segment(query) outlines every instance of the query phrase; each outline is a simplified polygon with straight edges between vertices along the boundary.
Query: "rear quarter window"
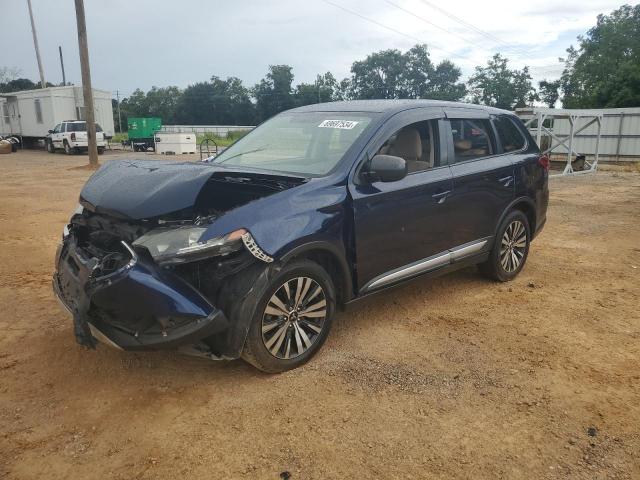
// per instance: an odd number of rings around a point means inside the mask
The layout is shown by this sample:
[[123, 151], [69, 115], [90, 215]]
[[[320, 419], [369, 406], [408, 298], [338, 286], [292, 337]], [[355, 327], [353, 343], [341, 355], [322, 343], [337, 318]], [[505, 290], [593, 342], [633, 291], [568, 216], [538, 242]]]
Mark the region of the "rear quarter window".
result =
[[494, 118], [494, 124], [504, 152], [511, 152], [520, 150], [524, 148], [526, 144], [526, 140], [521, 131], [514, 122], [514, 120], [506, 116], [501, 117]]

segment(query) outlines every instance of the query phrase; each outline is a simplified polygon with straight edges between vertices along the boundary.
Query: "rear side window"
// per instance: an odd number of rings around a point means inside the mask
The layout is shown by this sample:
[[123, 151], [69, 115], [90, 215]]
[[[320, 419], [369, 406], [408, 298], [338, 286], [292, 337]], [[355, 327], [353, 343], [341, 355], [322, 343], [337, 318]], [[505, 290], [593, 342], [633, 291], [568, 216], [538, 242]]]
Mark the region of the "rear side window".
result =
[[491, 133], [491, 126], [489, 120], [469, 119], [455, 119], [450, 121], [453, 138], [455, 157], [455, 162], [461, 162], [484, 157], [494, 154], [495, 150]]
[[67, 126], [67, 132], [82, 132], [86, 131], [86, 123], [82, 122], [79, 122], [75, 123], [68, 123]]
[[[67, 131], [70, 132], [85, 132], [86, 130], [86, 122], [77, 122], [73, 123], [68, 123], [67, 126]], [[96, 123], [96, 131], [98, 132], [102, 132], [102, 129], [100, 125]]]
[[526, 141], [522, 133], [511, 118], [504, 116], [494, 118], [494, 123], [504, 152], [510, 152], [520, 150], [525, 147]]

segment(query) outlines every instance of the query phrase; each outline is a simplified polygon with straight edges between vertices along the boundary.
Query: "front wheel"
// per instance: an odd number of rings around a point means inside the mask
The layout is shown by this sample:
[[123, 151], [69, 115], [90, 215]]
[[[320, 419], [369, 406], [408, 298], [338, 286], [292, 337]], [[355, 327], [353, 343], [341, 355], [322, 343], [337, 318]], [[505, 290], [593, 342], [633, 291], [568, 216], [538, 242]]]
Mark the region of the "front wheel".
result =
[[52, 141], [48, 141], [47, 144], [47, 151], [52, 154], [55, 153], [55, 149]]
[[310, 359], [320, 348], [328, 336], [335, 309], [335, 289], [331, 278], [321, 266], [308, 260], [300, 260], [285, 266], [273, 280], [258, 301], [242, 354], [242, 358], [260, 370], [270, 373], [282, 372], [298, 367]]
[[524, 213], [518, 210], [514, 210], [507, 215], [502, 222], [497, 233], [493, 248], [487, 261], [480, 265], [480, 270], [487, 276], [495, 280], [502, 282], [510, 281], [516, 277], [522, 269], [527, 259], [531, 237], [529, 223]]
[[73, 148], [65, 141], [64, 144], [64, 150], [67, 155], [72, 155], [75, 153]]
[[98, 147], [97, 149], [97, 153], [100, 155], [102, 155], [104, 153], [105, 149], [104, 147]]

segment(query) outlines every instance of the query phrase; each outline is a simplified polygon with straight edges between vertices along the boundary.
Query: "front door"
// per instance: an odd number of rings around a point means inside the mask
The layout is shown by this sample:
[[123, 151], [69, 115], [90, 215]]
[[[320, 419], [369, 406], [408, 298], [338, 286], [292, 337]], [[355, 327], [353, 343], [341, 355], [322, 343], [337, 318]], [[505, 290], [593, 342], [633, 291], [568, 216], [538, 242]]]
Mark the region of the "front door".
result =
[[[448, 222], [450, 211], [448, 199], [453, 189], [451, 172], [441, 153], [441, 122], [431, 110], [431, 115], [422, 112], [422, 118], [432, 119], [419, 121], [420, 115], [413, 111], [404, 122], [397, 119], [380, 134], [368, 150], [370, 157], [378, 153], [403, 157], [407, 163], [409, 173], [404, 179], [394, 182], [355, 182], [351, 187], [355, 228], [355, 240], [358, 286], [361, 291], [374, 290], [425, 271], [425, 264], [430, 270], [449, 263], [448, 257], [442, 259], [443, 265], [438, 264], [430, 257], [437, 257], [451, 247]], [[420, 263], [416, 269], [413, 263]]]
[[54, 129], [52, 134], [51, 135], [51, 139], [53, 144], [55, 148], [63, 148], [63, 138], [62, 129], [64, 124], [58, 124]]

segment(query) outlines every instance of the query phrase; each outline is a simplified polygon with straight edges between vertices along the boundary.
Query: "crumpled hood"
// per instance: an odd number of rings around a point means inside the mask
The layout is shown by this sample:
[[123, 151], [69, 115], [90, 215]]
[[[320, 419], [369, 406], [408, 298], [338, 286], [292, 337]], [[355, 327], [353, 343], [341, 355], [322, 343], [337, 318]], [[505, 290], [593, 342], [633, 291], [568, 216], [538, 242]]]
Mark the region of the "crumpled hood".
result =
[[194, 163], [178, 163], [171, 161], [150, 161], [114, 160], [106, 163], [95, 173], [91, 176], [81, 191], [80, 200], [89, 209], [112, 215], [136, 220], [155, 217], [187, 208], [193, 206], [201, 189], [208, 180], [218, 169], [210, 164]]

